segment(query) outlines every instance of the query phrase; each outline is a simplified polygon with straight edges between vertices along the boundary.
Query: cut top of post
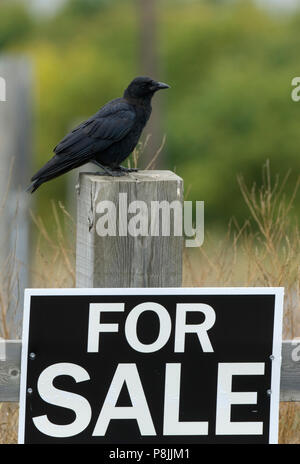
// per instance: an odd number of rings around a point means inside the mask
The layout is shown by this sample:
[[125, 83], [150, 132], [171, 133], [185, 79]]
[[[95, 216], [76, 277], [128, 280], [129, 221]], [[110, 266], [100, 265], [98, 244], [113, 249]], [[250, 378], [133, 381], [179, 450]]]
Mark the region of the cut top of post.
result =
[[177, 181], [181, 183], [183, 182], [182, 178], [175, 174], [174, 172], [166, 170], [141, 170], [137, 172], [133, 172], [123, 176], [118, 177], [114, 177], [107, 175], [103, 173], [97, 173], [81, 172], [80, 177], [84, 176], [88, 178], [93, 182], [102, 182], [112, 184], [110, 183], [129, 182], [137, 183], [140, 182], [146, 182], [169, 181]]

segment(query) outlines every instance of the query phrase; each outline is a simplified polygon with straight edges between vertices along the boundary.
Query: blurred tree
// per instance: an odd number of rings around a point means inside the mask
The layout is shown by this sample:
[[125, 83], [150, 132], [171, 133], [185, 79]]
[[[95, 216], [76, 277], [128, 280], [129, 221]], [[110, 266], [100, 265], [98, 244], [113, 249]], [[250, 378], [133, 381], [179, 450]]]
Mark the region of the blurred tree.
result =
[[[137, 5], [139, 17], [138, 21], [139, 37], [139, 75], [145, 75], [159, 80], [160, 71], [158, 47], [158, 21], [157, 0], [137, 0]], [[143, 166], [146, 167], [153, 158], [162, 141], [162, 116], [161, 99], [159, 98], [154, 103], [151, 117], [143, 134], [144, 141], [149, 136], [148, 142], [143, 153]], [[161, 168], [163, 164], [163, 157], [161, 156], [158, 163]]]
[[89, 16], [97, 13], [98, 11], [109, 3], [109, 0], [69, 0], [64, 9], [63, 14], [69, 14], [73, 16]]
[[28, 37], [33, 27], [33, 21], [25, 5], [21, 3], [18, 3], [6, 0], [2, 0], [1, 4], [0, 25], [0, 50], [13, 44], [19, 42], [25, 38]]
[[291, 78], [298, 74], [297, 57], [300, 45], [300, 39], [297, 32], [300, 17], [295, 15], [290, 17], [275, 17], [256, 7], [251, 1], [235, 1], [233, 7], [229, 4], [214, 6], [208, 4], [193, 3], [188, 6], [183, 4], [165, 13], [161, 26], [164, 33], [164, 61], [167, 67], [168, 81], [175, 81], [172, 91], [172, 98], [168, 99], [167, 116], [167, 139], [168, 149], [177, 171], [191, 187], [189, 198], [206, 200], [206, 224], [225, 224], [230, 216], [241, 218], [246, 212], [236, 180], [237, 173], [242, 172], [250, 182], [260, 181], [262, 164], [269, 158], [273, 174], [284, 176], [287, 170], [291, 168], [290, 187], [291, 192], [299, 175], [299, 152], [300, 134], [298, 130], [300, 106], [290, 100]]

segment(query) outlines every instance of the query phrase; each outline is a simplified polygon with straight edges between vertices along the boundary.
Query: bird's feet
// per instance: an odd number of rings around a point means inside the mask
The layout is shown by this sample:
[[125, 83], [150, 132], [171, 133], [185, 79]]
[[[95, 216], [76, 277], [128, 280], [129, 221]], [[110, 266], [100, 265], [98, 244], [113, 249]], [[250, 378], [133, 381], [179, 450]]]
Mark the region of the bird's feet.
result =
[[94, 160], [93, 162], [99, 167], [108, 175], [114, 177], [118, 177], [123, 176], [129, 173], [138, 171], [138, 169], [134, 168], [127, 168], [123, 166], [117, 166], [113, 168], [108, 166], [105, 166], [98, 162], [99, 161]]
[[119, 169], [125, 173], [136, 172], [138, 172], [138, 169], [136, 168], [127, 168], [123, 166], [119, 165], [121, 166], [118, 166], [118, 170]]
[[99, 167], [104, 171], [104, 174], [114, 177], [124, 176], [125, 174], [124, 172], [117, 167], [115, 168], [111, 168], [102, 164], [95, 160], [92, 162], [97, 165]]
[[123, 166], [117, 166], [119, 167], [111, 168], [105, 168], [105, 172], [109, 175], [116, 177], [124, 176], [127, 174], [138, 171], [138, 169], [134, 168], [127, 168]]
[[117, 169], [112, 169], [110, 168], [106, 170], [106, 173], [110, 176], [115, 177], [119, 177], [124, 176], [127, 174], [121, 170]]

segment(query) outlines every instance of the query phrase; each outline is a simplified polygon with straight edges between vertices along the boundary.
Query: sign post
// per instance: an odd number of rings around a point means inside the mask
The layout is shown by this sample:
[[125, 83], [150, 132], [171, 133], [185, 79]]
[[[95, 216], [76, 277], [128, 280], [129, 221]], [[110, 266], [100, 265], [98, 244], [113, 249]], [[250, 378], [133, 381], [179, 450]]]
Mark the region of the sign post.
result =
[[27, 290], [24, 315], [20, 402], [19, 443], [78, 443], [111, 445], [112, 452], [117, 452], [116, 445], [125, 444], [183, 445], [206, 443], [277, 443], [280, 377], [283, 288], [159, 288], [79, 289]]
[[32, 134], [32, 109], [31, 96], [33, 81], [31, 62], [24, 56], [8, 56], [1, 56], [0, 63], [0, 146], [0, 196], [1, 200], [0, 213], [0, 265], [2, 294], [4, 290], [4, 300], [2, 304], [6, 313], [6, 324], [1, 327], [0, 334], [6, 338], [20, 338], [23, 304], [23, 289], [28, 286], [29, 240], [28, 197], [23, 194], [29, 175], [31, 160]]

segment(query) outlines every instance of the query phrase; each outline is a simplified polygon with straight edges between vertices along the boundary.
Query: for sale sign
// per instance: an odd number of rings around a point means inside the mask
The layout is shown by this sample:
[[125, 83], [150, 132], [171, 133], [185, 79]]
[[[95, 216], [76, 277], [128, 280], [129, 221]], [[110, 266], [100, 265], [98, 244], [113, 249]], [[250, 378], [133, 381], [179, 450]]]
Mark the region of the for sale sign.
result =
[[21, 377], [19, 443], [175, 444], [210, 443], [276, 443], [278, 430], [283, 288], [205, 288], [149, 289], [83, 289], [27, 290], [25, 300]]

